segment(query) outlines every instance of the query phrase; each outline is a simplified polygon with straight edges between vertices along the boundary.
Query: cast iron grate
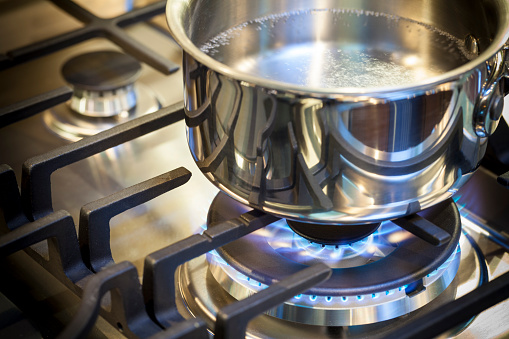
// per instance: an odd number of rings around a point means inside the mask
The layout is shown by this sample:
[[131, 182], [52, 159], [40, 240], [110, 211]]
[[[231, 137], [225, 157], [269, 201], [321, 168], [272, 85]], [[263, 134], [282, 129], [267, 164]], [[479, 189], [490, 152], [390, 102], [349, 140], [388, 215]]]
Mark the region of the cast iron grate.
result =
[[22, 102], [10, 105], [6, 107], [0, 108], [0, 128], [29, 117], [44, 110], [64, 102], [72, 97], [72, 92], [71, 88], [64, 86]]
[[32, 60], [95, 37], [105, 37], [120, 47], [126, 52], [141, 61], [146, 63], [156, 69], [165, 74], [169, 74], [174, 72], [179, 69], [178, 65], [152, 51], [146, 46], [140, 43], [128, 35], [122, 28], [147, 20], [157, 15], [165, 13], [166, 1], [161, 1], [139, 8], [134, 9], [117, 17], [105, 19], [96, 16], [74, 2], [70, 0], [50, 0], [57, 6], [86, 25], [84, 27], [23, 47], [7, 52], [6, 55], [0, 55], [0, 70], [4, 69]]
[[[0, 54], [0, 70], [2, 70], [33, 60], [87, 40], [97, 37], [104, 37], [110, 40], [129, 54], [141, 61], [146, 63], [164, 74], [171, 74], [179, 69], [179, 65], [153, 51], [147, 46], [137, 41], [126, 33], [123, 28], [149, 19], [157, 15], [164, 14], [166, 1], [160, 1], [133, 10], [113, 18], [100, 18], [86, 10], [71, 0], [51, 0], [54, 4], [73, 17], [85, 24], [84, 27], [35, 43], [9, 51], [5, 54]], [[15, 122], [29, 117], [48, 108], [52, 107], [69, 99], [72, 94], [72, 90], [65, 86], [10, 106], [0, 109], [0, 128]]]
[[[166, 126], [184, 118], [183, 104], [177, 104], [82, 140], [26, 161], [23, 167], [21, 195], [12, 169], [5, 165], [0, 165], [0, 209], [3, 213], [0, 225], [3, 234], [0, 238], [0, 255], [4, 257], [23, 249], [38, 263], [83, 300], [77, 314], [61, 335], [63, 337], [82, 337], [88, 334], [99, 314], [129, 337], [158, 338], [208, 337], [205, 322], [200, 319], [184, 320], [176, 309], [173, 291], [175, 268], [189, 260], [241, 237], [274, 221], [274, 217], [258, 211], [250, 211], [235, 219], [226, 221], [199, 235], [194, 235], [151, 254], [146, 257], [143, 285], [139, 284], [139, 277], [134, 266], [128, 262], [115, 263], [112, 258], [109, 240], [109, 220], [116, 214], [183, 185], [189, 180], [190, 174], [185, 168], [179, 168], [123, 190], [110, 196], [88, 204], [82, 208], [78, 237], [73, 220], [66, 211], [52, 211], [50, 176], [55, 170]], [[101, 36], [106, 37], [130, 54], [167, 75], [178, 69], [177, 65], [151, 51], [128, 36], [122, 28], [165, 12], [165, 0], [110, 19], [99, 18], [69, 0], [51, 0], [59, 7], [85, 24], [84, 28], [0, 55], [0, 69], [5, 69], [56, 51], [91, 38]], [[289, 298], [305, 291], [328, 278], [331, 269], [317, 264], [271, 286], [262, 292], [230, 305], [219, 311], [214, 331], [217, 337], [236, 338], [244, 336], [249, 320]], [[509, 297], [509, 272], [463, 297], [392, 332], [388, 337], [427, 337], [436, 335], [466, 320], [489, 307]], [[68, 99], [72, 91], [65, 87], [0, 110], [0, 127], [28, 117]], [[49, 261], [29, 247], [41, 241], [48, 241]], [[197, 114], [187, 116], [188, 123], [206, 119], [212, 108], [205, 105]], [[259, 192], [254, 192], [251, 200], [258, 201], [264, 190], [263, 173], [257, 173]], [[110, 312], [101, 307], [102, 296], [111, 291]], [[213, 168], [222, 160], [220, 146], [219, 156], [200, 166]], [[271, 131], [270, 123], [260, 137], [260, 144]], [[498, 179], [507, 186], [508, 173]], [[419, 231], [430, 237], [429, 232], [414, 223]], [[434, 237], [440, 239], [440, 229]]]
[[[178, 314], [172, 293], [168, 293], [168, 286], [175, 286], [173, 273], [180, 264], [225, 244], [278, 219], [258, 211], [252, 211], [220, 225], [211, 232], [192, 236], [148, 256], [146, 260], [144, 284], [142, 289], [135, 267], [129, 262], [115, 263], [111, 255], [109, 221], [113, 216], [156, 197], [186, 183], [192, 174], [184, 168], [179, 168], [85, 205], [81, 210], [78, 241], [72, 217], [65, 211], [53, 211], [51, 200], [51, 189], [50, 176], [55, 170], [183, 119], [183, 105], [178, 104], [118, 126], [93, 136], [59, 148], [26, 161], [23, 168], [21, 197], [12, 168], [6, 165], [0, 165], [1, 209], [4, 214], [1, 226], [4, 234], [0, 239], [0, 253], [3, 258], [23, 249], [38, 263], [82, 299], [77, 315], [59, 336], [64, 338], [85, 336], [93, 326], [99, 314], [129, 337], [138, 338], [175, 338], [191, 335], [207, 337], [206, 326], [202, 320], [185, 320]], [[244, 331], [249, 319], [324, 280], [330, 275], [330, 269], [322, 264], [308, 269], [273, 286], [264, 293], [253, 297], [252, 302], [256, 301], [257, 308], [245, 310], [244, 302], [223, 312], [216, 329], [220, 333], [235, 335]], [[49, 261], [29, 246], [47, 240], [49, 256]], [[108, 292], [112, 293], [108, 312], [101, 306], [101, 299]], [[22, 103], [18, 107], [26, 107], [28, 103]]]

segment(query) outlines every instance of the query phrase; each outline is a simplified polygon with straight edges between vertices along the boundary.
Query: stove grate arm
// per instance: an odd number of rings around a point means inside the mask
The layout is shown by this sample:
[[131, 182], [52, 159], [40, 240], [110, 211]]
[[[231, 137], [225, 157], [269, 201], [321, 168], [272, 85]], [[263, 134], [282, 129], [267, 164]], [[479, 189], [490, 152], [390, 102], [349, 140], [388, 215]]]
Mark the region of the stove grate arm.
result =
[[302, 270], [290, 276], [247, 298], [226, 306], [219, 310], [215, 326], [215, 338], [222, 339], [245, 338], [246, 334], [246, 329], [249, 321], [255, 317], [293, 297], [298, 294], [303, 293], [310, 288], [328, 279], [332, 275], [332, 270], [326, 265], [321, 263]]

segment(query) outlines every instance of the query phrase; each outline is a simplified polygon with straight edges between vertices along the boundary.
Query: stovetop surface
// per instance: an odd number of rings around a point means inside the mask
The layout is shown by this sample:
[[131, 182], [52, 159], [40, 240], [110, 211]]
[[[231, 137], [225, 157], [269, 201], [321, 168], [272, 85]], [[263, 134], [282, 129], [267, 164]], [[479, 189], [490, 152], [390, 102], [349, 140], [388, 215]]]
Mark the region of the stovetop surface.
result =
[[[189, 182], [146, 203], [125, 212], [111, 220], [111, 246], [114, 262], [126, 260], [133, 262], [141, 276], [144, 259], [148, 254], [195, 233], [201, 232], [211, 203], [218, 191], [201, 173], [194, 162], [188, 149], [184, 120], [56, 171], [52, 176], [53, 207], [55, 211], [63, 209], [69, 212], [78, 226], [80, 208], [88, 203], [173, 169], [183, 166], [193, 173]], [[509, 220], [509, 194], [501, 188], [486, 182], [487, 178], [495, 180], [495, 176], [482, 168], [459, 194], [462, 198], [458, 201], [466, 220], [464, 225], [477, 241], [485, 256], [491, 279], [509, 271], [509, 254], [484, 236], [484, 231], [475, 224], [482, 222], [508, 234], [509, 228], [502, 220]], [[71, 57], [88, 51], [120, 49], [106, 39], [96, 38], [41, 58], [0, 72], [0, 107], [13, 103], [61, 86], [65, 84], [60, 72], [63, 63]], [[42, 122], [42, 113], [0, 129], [0, 163], [6, 163], [14, 169], [19, 183], [21, 179], [21, 170], [23, 162], [32, 157], [69, 143], [50, 131]], [[508, 335], [509, 302], [505, 301], [481, 314], [459, 337], [464, 338], [494, 338]], [[143, 71], [139, 81], [147, 86], [156, 93], [164, 107], [182, 100], [182, 71], [166, 76], [143, 63]], [[180, 64], [181, 51], [171, 38], [152, 23], [140, 23], [126, 29], [128, 33], [168, 59]], [[29, 43], [46, 36], [42, 33], [29, 37], [25, 36], [27, 30], [12, 30], [13, 21], [4, 21], [0, 14], [0, 31], [16, 32], [0, 45], [10, 49], [18, 43]], [[41, 25], [48, 26], [47, 18], [55, 10], [50, 3], [25, 1], [22, 10], [43, 21]], [[79, 27], [79, 23], [71, 20], [51, 24], [49, 30], [59, 32]], [[480, 210], [483, 205], [496, 211], [491, 214]], [[12, 17], [12, 12], [4, 11], [4, 17]], [[105, 3], [97, 5], [103, 9]], [[41, 11], [36, 15], [33, 11]]]

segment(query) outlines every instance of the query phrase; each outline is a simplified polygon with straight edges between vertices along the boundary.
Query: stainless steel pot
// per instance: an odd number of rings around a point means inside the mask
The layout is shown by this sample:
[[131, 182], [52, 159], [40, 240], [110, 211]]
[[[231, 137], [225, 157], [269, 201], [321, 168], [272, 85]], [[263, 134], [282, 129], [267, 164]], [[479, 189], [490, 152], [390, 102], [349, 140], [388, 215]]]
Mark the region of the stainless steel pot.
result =
[[502, 112], [509, 31], [509, 2], [505, 0], [394, 0], [390, 1], [360, 0], [271, 1], [267, 0], [168, 0], [167, 15], [171, 33], [183, 49], [184, 92], [190, 149], [200, 169], [219, 188], [241, 202], [276, 215], [301, 221], [344, 224], [367, 223], [399, 217], [424, 209], [453, 195], [478, 166], [486, 148], [488, 135], [494, 131]]

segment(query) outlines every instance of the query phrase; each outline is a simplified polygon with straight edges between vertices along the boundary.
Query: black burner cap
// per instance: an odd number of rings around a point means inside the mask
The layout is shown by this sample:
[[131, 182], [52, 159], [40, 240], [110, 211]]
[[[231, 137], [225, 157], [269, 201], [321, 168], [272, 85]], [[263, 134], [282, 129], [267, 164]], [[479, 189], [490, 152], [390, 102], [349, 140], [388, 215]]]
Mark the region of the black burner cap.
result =
[[327, 225], [307, 223], [291, 220], [287, 220], [287, 223], [294, 232], [303, 237], [313, 242], [328, 245], [336, 245], [349, 244], [365, 238], [377, 230], [381, 224], [381, 223], [355, 225]]
[[62, 68], [62, 75], [67, 82], [76, 88], [93, 91], [109, 91], [124, 87], [134, 83], [141, 71], [141, 65], [135, 58], [117, 51], [97, 51], [79, 55], [67, 61]]

